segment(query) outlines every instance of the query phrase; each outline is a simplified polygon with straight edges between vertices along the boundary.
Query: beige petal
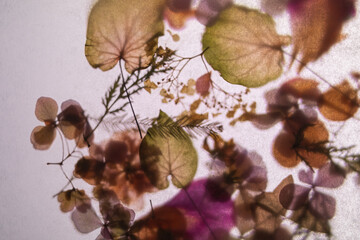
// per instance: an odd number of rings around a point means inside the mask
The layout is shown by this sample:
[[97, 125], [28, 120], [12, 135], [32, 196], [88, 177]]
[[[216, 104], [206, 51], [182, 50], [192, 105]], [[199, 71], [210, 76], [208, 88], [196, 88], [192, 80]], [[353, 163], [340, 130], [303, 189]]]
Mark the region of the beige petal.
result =
[[52, 126], [38, 126], [34, 128], [31, 134], [30, 140], [33, 145], [34, 148], [38, 150], [48, 150], [54, 140], [56, 135], [56, 131], [54, 127]]
[[54, 121], [57, 115], [58, 110], [58, 106], [55, 100], [51, 98], [47, 97], [40, 97], [37, 101], [35, 110], [35, 114], [38, 120], [43, 121]]

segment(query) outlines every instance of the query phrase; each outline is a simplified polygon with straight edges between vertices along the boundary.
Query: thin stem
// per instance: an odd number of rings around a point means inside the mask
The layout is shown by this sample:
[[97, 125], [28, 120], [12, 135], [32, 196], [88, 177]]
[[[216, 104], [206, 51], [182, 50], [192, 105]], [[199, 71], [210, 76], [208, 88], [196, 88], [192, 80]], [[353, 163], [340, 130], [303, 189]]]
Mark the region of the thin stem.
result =
[[142, 135], [142, 134], [139, 123], [138, 122], [134, 109], [131, 101], [130, 96], [127, 89], [122, 68], [120, 61], [119, 62], [119, 66], [123, 82], [123, 84], [125, 91], [127, 95], [128, 101], [130, 105], [135, 121], [140, 135], [141, 140], [143, 138]]

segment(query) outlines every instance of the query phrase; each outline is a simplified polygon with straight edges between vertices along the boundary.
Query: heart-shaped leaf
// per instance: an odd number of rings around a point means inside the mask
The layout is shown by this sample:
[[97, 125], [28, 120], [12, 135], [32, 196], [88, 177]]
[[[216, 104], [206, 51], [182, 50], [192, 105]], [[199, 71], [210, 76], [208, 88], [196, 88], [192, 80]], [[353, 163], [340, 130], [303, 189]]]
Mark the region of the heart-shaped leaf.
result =
[[[141, 166], [153, 185], [160, 189], [164, 189], [168, 187], [169, 183], [167, 179], [168, 175], [172, 177], [172, 183], [179, 188], [183, 188], [191, 182], [196, 172], [197, 166], [197, 153], [193, 145], [191, 140], [185, 131], [180, 127], [175, 128], [172, 120], [164, 112], [160, 111], [159, 117], [157, 119], [155, 124], [148, 131], [140, 146], [140, 154]], [[168, 130], [178, 132], [179, 134], [174, 135], [170, 133], [166, 133], [167, 125], [172, 125]], [[158, 132], [159, 128], [162, 128], [162, 132]]]
[[101, 70], [106, 71], [112, 68], [122, 59], [125, 61], [125, 67], [128, 72], [132, 72], [138, 68], [147, 67], [150, 63], [157, 45], [157, 40], [160, 35], [163, 35], [164, 27], [162, 19], [162, 14], [165, 0], [99, 0], [94, 6], [89, 16], [87, 32], [87, 38], [85, 46], [85, 54], [90, 65]]

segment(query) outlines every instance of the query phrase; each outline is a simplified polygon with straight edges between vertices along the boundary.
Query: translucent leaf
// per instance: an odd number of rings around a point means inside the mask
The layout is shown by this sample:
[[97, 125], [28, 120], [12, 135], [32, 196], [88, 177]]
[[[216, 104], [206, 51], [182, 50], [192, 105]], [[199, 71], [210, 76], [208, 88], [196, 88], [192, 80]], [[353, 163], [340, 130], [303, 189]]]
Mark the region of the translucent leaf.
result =
[[82, 212], [76, 209], [72, 212], [71, 217], [76, 229], [80, 232], [83, 233], [89, 233], [102, 226], [103, 225], [101, 221], [93, 208], [89, 208], [85, 210], [87, 211]]
[[337, 89], [331, 88], [326, 92], [322, 95], [318, 102], [319, 110], [324, 117], [330, 120], [337, 121], [344, 121], [348, 119], [354, 115], [357, 111], [359, 107], [357, 99], [357, 94], [356, 90], [352, 88], [350, 84], [346, 81], [344, 81], [334, 87]]
[[299, 52], [302, 56], [301, 62], [303, 63], [299, 67], [299, 71], [308, 63], [317, 59], [323, 54], [329, 50], [331, 46], [337, 42], [340, 37], [342, 26], [346, 19], [348, 18], [354, 3], [351, 1], [316, 0], [303, 0], [301, 1], [290, 1], [289, 6], [294, 43], [294, 49], [293, 53], [294, 59]]
[[335, 215], [336, 201], [334, 198], [328, 195], [315, 191], [313, 196], [310, 201], [310, 204], [309, 211], [315, 216], [322, 219], [330, 219]]
[[90, 65], [95, 68], [99, 68], [104, 71], [111, 69], [122, 59], [125, 61], [125, 67], [128, 72], [132, 72], [139, 67], [147, 67], [150, 63], [157, 45], [157, 38], [163, 34], [164, 27], [162, 20], [162, 13], [165, 2], [164, 0], [150, 0], [146, 1], [140, 0], [99, 0], [93, 7], [89, 16], [87, 32], [87, 38], [85, 46], [85, 54]]
[[35, 109], [35, 114], [38, 120], [45, 122], [48, 121], [54, 121], [57, 115], [58, 110], [58, 106], [55, 100], [51, 98], [47, 97], [40, 97], [37, 101]]
[[34, 148], [38, 150], [46, 150], [50, 147], [56, 136], [56, 131], [54, 127], [52, 126], [38, 126], [33, 129], [33, 130], [30, 137], [30, 140], [33, 145]]
[[[168, 187], [169, 183], [167, 179], [168, 175], [172, 177], [172, 183], [177, 187], [182, 188], [189, 184], [195, 175], [197, 167], [197, 153], [192, 144], [191, 140], [184, 130], [179, 127], [175, 130], [181, 133], [178, 137], [170, 134], [162, 134], [156, 131], [159, 128], [153, 127], [148, 129], [147, 133], [140, 146], [140, 159], [142, 168], [152, 184], [160, 189], [164, 189]], [[164, 112], [160, 111], [159, 117], [157, 119], [157, 124], [163, 124], [167, 122], [173, 122]]]
[[274, 79], [278, 78], [282, 72], [283, 53], [281, 47], [289, 43], [289, 37], [281, 36], [276, 33], [274, 20], [268, 15], [258, 11], [238, 6], [232, 6], [222, 11], [214, 25], [207, 27], [202, 39], [203, 49], [207, 49], [204, 54], [207, 61], [214, 69], [219, 71], [222, 77], [227, 81], [233, 84], [239, 84], [248, 87], [259, 87]]
[[308, 198], [311, 188], [305, 187], [295, 184], [287, 184], [281, 191], [279, 197], [280, 202], [284, 208], [291, 210], [296, 210], [304, 206]]
[[330, 163], [328, 163], [319, 169], [317, 176], [314, 183], [315, 186], [330, 188], [336, 188], [342, 185], [344, 181], [344, 173], [338, 168], [334, 165]]

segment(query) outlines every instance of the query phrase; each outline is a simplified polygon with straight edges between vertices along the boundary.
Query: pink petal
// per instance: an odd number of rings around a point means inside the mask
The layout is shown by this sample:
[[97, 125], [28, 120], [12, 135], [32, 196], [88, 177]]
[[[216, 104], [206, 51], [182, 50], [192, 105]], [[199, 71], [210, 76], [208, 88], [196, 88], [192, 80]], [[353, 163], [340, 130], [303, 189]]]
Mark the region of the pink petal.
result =
[[262, 0], [261, 3], [261, 7], [263, 11], [271, 15], [277, 15], [283, 12], [286, 8], [289, 0]]
[[77, 210], [77, 209], [72, 212], [71, 217], [76, 229], [80, 232], [83, 233], [89, 233], [99, 228], [103, 225], [100, 219], [93, 208], [88, 208], [85, 212], [81, 212]]
[[207, 73], [198, 78], [196, 82], [196, 91], [202, 96], [206, 96], [209, 92], [210, 87], [211, 83], [211, 72], [210, 72], [208, 73]]
[[50, 147], [56, 136], [56, 131], [54, 127], [52, 126], [38, 126], [34, 128], [31, 134], [30, 140], [33, 145], [34, 148], [38, 150], [46, 150]]
[[306, 202], [308, 198], [309, 193], [311, 189], [309, 188], [294, 184], [287, 184], [281, 191], [279, 196], [279, 200], [283, 207], [290, 210], [296, 210], [303, 206]]
[[321, 193], [315, 191], [314, 195], [310, 201], [310, 207], [309, 209], [312, 214], [316, 217], [324, 219], [330, 219], [334, 216], [335, 212], [336, 204], [336, 200], [332, 197], [328, 195]]
[[233, 0], [201, 0], [195, 14], [198, 21], [204, 25], [208, 26], [214, 23], [215, 22], [217, 17], [221, 11], [227, 7], [232, 4]]
[[308, 171], [302, 170], [298, 173], [299, 180], [310, 185], [314, 184], [313, 183], [313, 170], [312, 172], [310, 168]]
[[43, 121], [54, 121], [57, 115], [58, 110], [58, 106], [55, 100], [51, 98], [47, 97], [40, 97], [37, 101], [35, 110], [35, 114], [38, 120]]
[[267, 92], [266, 92], [264, 97], [265, 97], [267, 104], [267, 111], [270, 112], [286, 112], [297, 103], [297, 99], [294, 97], [286, 94], [282, 94], [279, 90], [280, 89], [273, 89]]
[[68, 99], [70, 100], [67, 100], [63, 102], [62, 102], [61, 106], [61, 110], [64, 111], [64, 110], [72, 105], [76, 106], [80, 106], [81, 108], [81, 105], [79, 104], [80, 103], [72, 99]]
[[168, 8], [172, 11], [175, 12], [179, 12], [186, 11], [190, 10], [191, 6], [191, 4], [192, 0], [168, 0], [167, 3]]
[[274, 113], [261, 114], [257, 114], [251, 117], [250, 121], [255, 127], [262, 130], [264, 129], [268, 129], [273, 126], [277, 123], [283, 119], [282, 114], [278, 112], [272, 112]]
[[343, 184], [344, 180], [344, 176], [343, 172], [330, 163], [328, 163], [319, 169], [314, 185], [316, 186], [330, 188], [336, 188]]

